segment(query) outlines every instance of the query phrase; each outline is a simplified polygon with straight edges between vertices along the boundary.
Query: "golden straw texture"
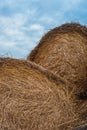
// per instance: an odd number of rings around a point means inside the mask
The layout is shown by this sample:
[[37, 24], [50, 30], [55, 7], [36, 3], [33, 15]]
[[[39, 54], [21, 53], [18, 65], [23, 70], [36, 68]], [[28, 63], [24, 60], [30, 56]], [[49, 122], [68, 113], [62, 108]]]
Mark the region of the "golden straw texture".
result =
[[49, 70], [50, 70], [57, 75], [59, 75], [73, 84], [77, 85], [77, 87], [83, 88], [83, 92], [85, 90], [87, 90], [87, 27], [81, 25], [76, 23], [68, 23], [53, 29], [43, 36], [39, 43], [35, 48], [30, 54], [28, 57], [28, 59], [40, 65], [41, 65]]
[[85, 101], [80, 100], [76, 94], [76, 91], [73, 86], [72, 86], [61, 78], [48, 71], [42, 67], [33, 63], [29, 61], [13, 59], [9, 58], [0, 58], [0, 130], [71, 130], [75, 127], [79, 126], [79, 124], [83, 124], [86, 123], [87, 115], [86, 116], [87, 110], [87, 102]]

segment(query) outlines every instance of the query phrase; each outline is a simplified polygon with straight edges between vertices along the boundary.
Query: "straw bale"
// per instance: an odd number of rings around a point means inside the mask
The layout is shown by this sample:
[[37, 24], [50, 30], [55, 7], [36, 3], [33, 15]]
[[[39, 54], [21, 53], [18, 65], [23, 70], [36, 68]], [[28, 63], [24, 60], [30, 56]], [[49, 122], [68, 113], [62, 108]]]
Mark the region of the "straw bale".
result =
[[57, 75], [59, 75], [73, 84], [74, 84], [78, 87], [83, 88], [83, 91], [87, 90], [87, 27], [76, 23], [68, 23], [58, 27], [57, 27], [53, 29], [43, 36], [39, 43], [32, 51], [28, 57], [28, 59], [40, 65], [41, 65], [49, 70], [50, 70]]
[[87, 101], [80, 98], [76, 95], [76, 90], [71, 88], [74, 88], [71, 84], [47, 70], [42, 67], [31, 62], [30, 61], [22, 60], [7, 58], [0, 58], [0, 130], [71, 130], [75, 127], [77, 127], [86, 123], [87, 121]]

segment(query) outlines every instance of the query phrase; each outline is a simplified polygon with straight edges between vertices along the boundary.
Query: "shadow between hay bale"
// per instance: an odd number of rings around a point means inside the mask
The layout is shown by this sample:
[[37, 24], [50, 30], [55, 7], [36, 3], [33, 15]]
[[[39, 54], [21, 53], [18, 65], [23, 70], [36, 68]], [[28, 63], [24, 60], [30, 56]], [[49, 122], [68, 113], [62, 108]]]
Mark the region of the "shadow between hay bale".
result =
[[67, 23], [50, 31], [44, 36], [42, 38], [39, 43], [35, 48], [30, 54], [27, 59], [28, 59], [41, 65], [50, 70], [56, 74], [59, 75], [73, 84], [77, 85], [77, 87], [79, 87], [82, 89], [87, 90], [87, 27], [81, 25], [76, 23]]
[[87, 124], [83, 125], [82, 125], [72, 130], [87, 130]]
[[78, 99], [75, 93], [77, 92], [72, 85], [68, 83], [61, 78], [56, 76], [42, 67], [33, 63], [29, 61], [13, 59], [9, 58], [0, 58], [0, 130], [72, 130], [73, 128], [78, 126], [87, 122], [87, 101]]

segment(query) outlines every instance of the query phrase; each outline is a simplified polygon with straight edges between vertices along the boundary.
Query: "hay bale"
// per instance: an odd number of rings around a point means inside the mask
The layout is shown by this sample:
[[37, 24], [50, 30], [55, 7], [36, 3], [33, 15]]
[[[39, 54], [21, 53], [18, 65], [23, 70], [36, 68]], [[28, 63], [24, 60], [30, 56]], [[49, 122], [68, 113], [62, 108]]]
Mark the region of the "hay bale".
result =
[[87, 130], [87, 124], [80, 126], [72, 130]]
[[77, 85], [77, 87], [79, 87], [83, 88], [83, 92], [86, 88], [87, 91], [87, 28], [84, 26], [79, 25], [81, 24], [72, 23], [68, 23], [70, 24], [65, 24], [50, 31], [44, 36], [42, 38], [39, 43], [35, 48], [30, 54], [28, 57], [28, 59], [41, 65], [50, 70], [56, 74], [59, 75], [73, 84]]
[[33, 63], [29, 61], [21, 60], [6, 58], [0, 58], [0, 130], [52, 130], [73, 130], [71, 129], [87, 122], [87, 114], [86, 116], [87, 110], [87, 102], [83, 101], [77, 98], [76, 92], [70, 84], [63, 80], [59, 77], [56, 76], [42, 67]]

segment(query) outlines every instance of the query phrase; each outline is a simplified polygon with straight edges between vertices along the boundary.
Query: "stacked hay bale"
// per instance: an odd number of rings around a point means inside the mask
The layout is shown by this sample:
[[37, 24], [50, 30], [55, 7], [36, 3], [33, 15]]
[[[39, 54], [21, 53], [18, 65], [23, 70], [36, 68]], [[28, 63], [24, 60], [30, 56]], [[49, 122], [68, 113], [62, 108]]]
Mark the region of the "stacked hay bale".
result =
[[32, 51], [28, 57], [28, 59], [41, 65], [50, 70], [57, 75], [59, 75], [73, 84], [74, 84], [78, 87], [77, 88], [83, 91], [87, 90], [87, 28], [84, 26], [79, 25], [81, 24], [72, 23], [68, 23], [70, 24], [65, 24], [50, 31], [44, 36], [42, 38], [39, 43], [33, 51], [32, 49]]
[[[28, 58], [28, 59], [32, 61], [24, 60], [20, 60], [8, 58], [0, 58], [0, 130], [82, 130], [82, 129], [86, 130], [87, 126], [87, 95], [86, 91], [87, 89], [86, 85], [87, 81], [87, 28], [78, 24], [65, 24], [48, 32], [41, 40], [38, 46], [33, 50]], [[32, 62], [40, 64], [38, 65]]]
[[13, 59], [9, 58], [0, 58], [0, 130], [71, 130], [75, 127], [79, 126], [79, 124], [83, 124], [86, 123], [85, 117], [86, 118], [87, 117], [86, 112], [87, 114], [87, 102], [84, 101], [84, 104], [75, 94], [76, 92], [74, 91], [73, 86], [66, 81], [52, 73], [48, 71], [42, 67], [33, 63], [29, 61]]
[[[75, 108], [77, 107], [77, 113], [80, 113], [83, 120], [87, 121], [87, 81], [87, 27], [81, 25], [76, 23], [69, 23], [53, 29], [43, 36], [39, 43], [35, 48], [30, 54], [27, 59], [40, 65], [41, 65], [54, 73], [54, 74], [59, 75], [65, 80], [66, 80], [72, 84], [72, 96], [79, 95], [79, 103], [75, 104], [76, 105]], [[80, 126], [75, 129], [82, 130], [86, 130], [87, 124]], [[82, 103], [83, 105], [79, 104]], [[76, 101], [76, 100], [77, 99], [73, 100]]]

